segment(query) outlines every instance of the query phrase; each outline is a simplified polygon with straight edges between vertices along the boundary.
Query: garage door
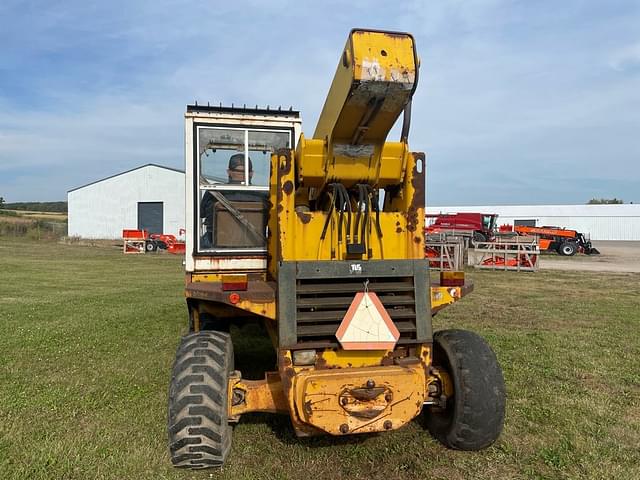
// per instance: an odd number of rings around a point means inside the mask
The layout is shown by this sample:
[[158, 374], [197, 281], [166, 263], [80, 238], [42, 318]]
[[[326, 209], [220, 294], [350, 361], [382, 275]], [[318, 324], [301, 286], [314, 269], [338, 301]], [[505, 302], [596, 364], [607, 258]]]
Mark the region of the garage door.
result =
[[144, 229], [151, 233], [163, 234], [163, 202], [138, 202], [138, 229]]

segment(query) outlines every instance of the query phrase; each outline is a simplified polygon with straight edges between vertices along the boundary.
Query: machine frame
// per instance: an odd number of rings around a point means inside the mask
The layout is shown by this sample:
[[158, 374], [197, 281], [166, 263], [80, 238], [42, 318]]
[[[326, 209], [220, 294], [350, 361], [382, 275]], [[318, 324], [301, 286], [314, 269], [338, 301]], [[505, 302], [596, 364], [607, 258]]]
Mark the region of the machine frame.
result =
[[[498, 437], [504, 414], [504, 382], [493, 353], [480, 337], [462, 331], [432, 332], [431, 315], [469, 293], [473, 286], [459, 273], [444, 273], [444, 283], [431, 280], [428, 261], [424, 258], [425, 154], [410, 152], [407, 142], [411, 99], [417, 84], [419, 62], [413, 37], [409, 34], [356, 29], [350, 33], [313, 138], [302, 136], [299, 114], [293, 111], [188, 105], [185, 121], [187, 223], [185, 295], [187, 299], [190, 332], [178, 347], [169, 396], [169, 440], [174, 465], [195, 468], [224, 464], [230, 450], [232, 425], [246, 412], [288, 413], [297, 436], [336, 435], [386, 431], [400, 428], [427, 409], [429, 429], [449, 447], [465, 449], [484, 448]], [[198, 250], [200, 183], [195, 132], [200, 127], [255, 127], [292, 131], [292, 147], [271, 152], [268, 213], [265, 249], [213, 251]], [[252, 320], [262, 322], [271, 339], [277, 356], [276, 370], [266, 372], [263, 380], [246, 380], [234, 367], [230, 327]], [[481, 434], [459, 436], [466, 427], [462, 383], [473, 385], [482, 393], [481, 418], [475, 427]], [[483, 352], [474, 367], [485, 372], [461, 373], [456, 362], [470, 352]], [[389, 132], [401, 113], [405, 115], [400, 142], [386, 141]], [[253, 229], [238, 207], [219, 199], [240, 225]], [[356, 322], [370, 322], [371, 330], [354, 331]], [[494, 385], [481, 380], [490, 374]], [[245, 152], [245, 173], [250, 162]]]

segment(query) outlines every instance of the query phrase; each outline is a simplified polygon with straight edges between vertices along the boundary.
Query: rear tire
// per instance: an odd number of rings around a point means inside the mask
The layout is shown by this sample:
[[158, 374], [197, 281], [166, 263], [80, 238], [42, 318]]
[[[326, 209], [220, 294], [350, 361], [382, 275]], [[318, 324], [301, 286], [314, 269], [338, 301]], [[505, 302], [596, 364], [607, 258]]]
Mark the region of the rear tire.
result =
[[180, 468], [198, 469], [222, 466], [230, 452], [232, 437], [232, 428], [228, 421], [227, 408], [227, 400], [228, 378], [234, 367], [233, 348], [230, 335], [223, 332], [204, 331], [183, 336], [176, 354], [169, 391], [168, 414], [168, 433], [170, 454], [173, 465]]
[[572, 256], [576, 254], [577, 250], [577, 246], [574, 242], [566, 241], [568, 242], [563, 242], [558, 248], [558, 252], [560, 255], [567, 256]]
[[447, 399], [446, 408], [430, 407], [426, 414], [427, 427], [434, 437], [446, 446], [453, 449], [472, 451], [486, 448], [496, 441], [503, 428], [506, 398], [503, 375], [494, 353], [482, 337], [472, 332], [461, 330], [445, 330], [434, 333], [434, 344], [433, 361], [434, 365], [445, 369], [449, 374], [454, 387], [454, 393], [452, 398]]
[[485, 243], [487, 242], [487, 238], [485, 234], [481, 232], [474, 232], [473, 235], [473, 240], [476, 244]]

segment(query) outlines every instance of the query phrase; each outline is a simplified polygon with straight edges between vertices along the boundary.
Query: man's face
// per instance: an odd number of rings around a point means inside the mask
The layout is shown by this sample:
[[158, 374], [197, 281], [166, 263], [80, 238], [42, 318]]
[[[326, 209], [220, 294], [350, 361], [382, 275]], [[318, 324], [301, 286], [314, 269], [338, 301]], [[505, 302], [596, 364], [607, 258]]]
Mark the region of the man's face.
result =
[[[242, 183], [244, 180], [244, 171], [245, 173], [244, 165], [237, 165], [235, 168], [227, 170], [229, 179], [230, 179], [230, 183]], [[249, 184], [253, 176], [253, 172], [251, 169], [249, 172]]]

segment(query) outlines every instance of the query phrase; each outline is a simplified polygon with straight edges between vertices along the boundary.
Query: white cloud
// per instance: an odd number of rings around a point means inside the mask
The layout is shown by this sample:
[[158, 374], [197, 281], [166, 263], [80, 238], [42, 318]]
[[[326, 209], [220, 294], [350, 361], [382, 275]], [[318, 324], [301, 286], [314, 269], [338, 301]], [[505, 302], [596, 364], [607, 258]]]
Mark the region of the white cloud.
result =
[[[429, 152], [430, 183], [443, 204], [463, 195], [472, 203], [481, 203], [484, 192], [500, 190], [506, 196], [515, 194], [511, 186], [522, 181], [533, 197], [550, 192], [531, 178], [545, 178], [558, 193], [557, 202], [574, 201], [578, 197], [561, 197], [571, 174], [556, 182], [547, 172], [570, 172], [577, 180], [602, 177], [629, 189], [624, 180], [640, 180], [640, 140], [634, 132], [640, 124], [640, 93], [637, 88], [640, 45], [630, 40], [640, 19], [636, 15], [589, 11], [593, 6], [571, 2], [549, 5], [496, 1], [405, 2], [395, 5], [384, 2], [277, 2], [179, 2], [163, 0], [152, 2], [69, 2], [55, 6], [47, 2], [0, 4], [0, 18], [13, 18], [0, 27], [3, 56], [0, 74], [0, 194], [10, 200], [57, 200], [70, 188], [150, 161], [181, 168], [184, 104], [200, 102], [294, 106], [302, 112], [306, 134], [312, 133], [349, 29], [358, 26], [409, 31], [415, 35], [422, 62], [420, 83], [414, 103], [411, 142], [414, 149]], [[462, 188], [480, 177], [484, 188]], [[25, 30], [30, 32], [21, 43], [10, 40]], [[13, 78], [12, 93], [1, 90]], [[508, 166], [509, 177], [498, 175]]]
[[640, 42], [634, 44], [628, 45], [618, 49], [611, 54], [609, 60], [609, 64], [614, 70], [621, 71], [632, 69], [640, 69]]

